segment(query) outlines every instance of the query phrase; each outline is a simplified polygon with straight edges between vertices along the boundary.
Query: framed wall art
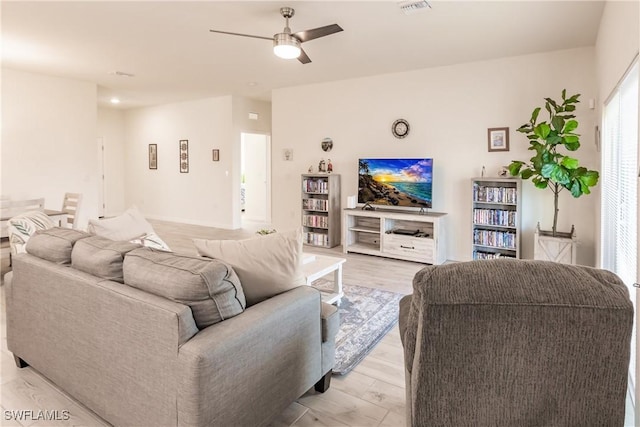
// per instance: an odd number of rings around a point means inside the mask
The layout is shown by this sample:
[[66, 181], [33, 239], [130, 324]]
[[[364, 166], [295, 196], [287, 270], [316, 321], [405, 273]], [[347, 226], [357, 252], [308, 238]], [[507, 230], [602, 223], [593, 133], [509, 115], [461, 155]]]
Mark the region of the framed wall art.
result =
[[148, 150], [149, 160], [148, 158], [149, 165], [149, 169], [153, 170], [157, 169], [157, 144], [149, 144]]
[[189, 165], [188, 144], [188, 140], [179, 140], [179, 155], [180, 173], [189, 173]]
[[502, 127], [500, 128], [488, 128], [488, 152], [501, 151], [509, 151], [509, 127]]

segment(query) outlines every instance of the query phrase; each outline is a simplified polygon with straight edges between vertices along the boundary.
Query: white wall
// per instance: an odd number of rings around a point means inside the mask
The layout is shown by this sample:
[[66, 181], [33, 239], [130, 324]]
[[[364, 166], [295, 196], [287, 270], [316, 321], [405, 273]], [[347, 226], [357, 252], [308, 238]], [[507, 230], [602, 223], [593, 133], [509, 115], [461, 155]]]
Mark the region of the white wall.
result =
[[[232, 173], [232, 124], [232, 97], [220, 97], [128, 110], [125, 115], [126, 143], [126, 182], [125, 201], [127, 206], [135, 205], [148, 217], [164, 220], [227, 228], [232, 227], [231, 193]], [[189, 140], [189, 173], [180, 173], [179, 164], [179, 140]], [[157, 144], [158, 165], [156, 170], [148, 169], [148, 144]], [[215, 147], [220, 150], [220, 162], [212, 162], [212, 151]]]
[[[228, 96], [197, 100], [129, 110], [125, 113], [126, 157], [126, 179], [125, 202], [127, 206], [135, 205], [148, 217], [164, 220], [226, 228], [240, 228], [240, 136], [242, 131], [252, 131], [260, 133], [270, 133], [270, 103]], [[179, 173], [179, 140], [189, 140], [189, 173]], [[158, 170], [148, 170], [148, 144], [158, 144]], [[220, 150], [220, 161], [212, 162], [212, 152], [214, 148]], [[248, 120], [249, 111], [259, 113], [259, 120]]]
[[[361, 157], [434, 157], [434, 211], [448, 212], [448, 259], [468, 261], [471, 257], [471, 177], [479, 176], [484, 165], [489, 175], [496, 175], [498, 168], [514, 159], [526, 160], [531, 157], [526, 138], [514, 130], [529, 120], [532, 110], [544, 102], [544, 97], [559, 98], [563, 87], [571, 94], [581, 92], [583, 101], [578, 107], [579, 131], [582, 135], [582, 148], [576, 155], [586, 167], [597, 168], [598, 158], [594, 142], [595, 113], [587, 107], [588, 99], [596, 97], [594, 48], [583, 48], [494, 60], [274, 90], [272, 99], [273, 123], [272, 153], [279, 153], [285, 148], [294, 148], [294, 161], [286, 162], [277, 155], [273, 157], [273, 222], [275, 227], [287, 227], [300, 222], [299, 177], [312, 165], [316, 168], [321, 158], [331, 158], [335, 173], [342, 174], [342, 204], [346, 207], [346, 196], [357, 193], [357, 160]], [[558, 226], [560, 231], [568, 231], [575, 223], [579, 241], [578, 263], [590, 265], [594, 263], [594, 215], [598, 205], [597, 194], [574, 200], [569, 194], [561, 194]], [[550, 229], [553, 215], [553, 199], [550, 191], [536, 190], [528, 180], [524, 185], [523, 242], [523, 258], [533, 258], [533, 233], [538, 220], [544, 229]], [[510, 153], [487, 152], [487, 127], [510, 127]], [[411, 134], [403, 140], [394, 139], [390, 130], [391, 123], [402, 116], [411, 124]], [[326, 136], [334, 140], [333, 150], [327, 154], [321, 150], [320, 143]]]
[[85, 227], [89, 217], [97, 218], [98, 206], [98, 153], [96, 141], [97, 88], [96, 84], [3, 68], [2, 73], [2, 146], [1, 157], [2, 194], [17, 199], [45, 197], [45, 207], [60, 210], [65, 192], [76, 192], [84, 194], [79, 217], [79, 227]]
[[599, 94], [598, 104], [602, 106], [617, 84], [639, 51], [640, 33], [640, 1], [608, 1], [605, 5], [596, 43], [596, 63]]
[[104, 142], [105, 192], [104, 196], [105, 208], [104, 216], [113, 216], [121, 214], [126, 209], [125, 200], [125, 181], [126, 175], [124, 162], [125, 158], [125, 113], [121, 110], [110, 108], [98, 108], [97, 117], [97, 136], [103, 138]]

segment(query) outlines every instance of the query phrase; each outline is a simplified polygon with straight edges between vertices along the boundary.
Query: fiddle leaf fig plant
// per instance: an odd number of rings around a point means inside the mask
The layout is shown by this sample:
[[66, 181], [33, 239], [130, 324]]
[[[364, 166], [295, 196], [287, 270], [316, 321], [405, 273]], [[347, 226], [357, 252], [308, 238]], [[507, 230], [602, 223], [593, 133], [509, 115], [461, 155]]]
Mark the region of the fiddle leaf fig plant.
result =
[[554, 193], [554, 214], [552, 232], [556, 237], [557, 219], [559, 210], [558, 205], [558, 196], [563, 189], [569, 190], [573, 197], [577, 198], [585, 194], [590, 194], [590, 187], [596, 186], [600, 175], [597, 171], [588, 169], [579, 165], [579, 161], [571, 155], [562, 153], [559, 149], [574, 152], [580, 148], [579, 134], [575, 133], [578, 123], [573, 113], [579, 100], [580, 94], [576, 94], [567, 98], [565, 88], [562, 92], [562, 101], [558, 102], [550, 98], [546, 98], [544, 107], [549, 114], [548, 121], [537, 122], [542, 108], [538, 107], [534, 109], [529, 122], [520, 127], [516, 130], [526, 135], [530, 145], [528, 149], [534, 151], [535, 155], [527, 162], [514, 160], [508, 167], [511, 176], [520, 176], [523, 180], [531, 179], [536, 188], [549, 189]]

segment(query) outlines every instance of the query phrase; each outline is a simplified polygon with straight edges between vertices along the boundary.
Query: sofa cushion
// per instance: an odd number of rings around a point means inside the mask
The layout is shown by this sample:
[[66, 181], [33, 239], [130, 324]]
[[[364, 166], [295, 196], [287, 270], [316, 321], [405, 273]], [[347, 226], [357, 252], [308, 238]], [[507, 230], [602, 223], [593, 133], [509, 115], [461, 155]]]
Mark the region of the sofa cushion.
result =
[[18, 254], [26, 252], [25, 246], [30, 237], [38, 230], [43, 230], [51, 228], [55, 226], [54, 222], [42, 211], [29, 211], [18, 214], [7, 221], [7, 227], [11, 248], [12, 254]]
[[90, 219], [89, 221], [88, 232], [114, 240], [131, 240], [154, 232], [153, 228], [135, 206], [130, 208], [121, 215], [111, 218], [98, 220]]
[[246, 297], [249, 306], [296, 287], [307, 284], [302, 268], [302, 234], [300, 229], [295, 231], [271, 234], [246, 240], [215, 240], [193, 239], [199, 255], [223, 260], [231, 265], [237, 273], [242, 284]]
[[176, 254], [147, 248], [139, 248], [126, 254], [124, 262], [124, 283], [128, 285], [166, 298], [187, 305], [191, 308], [196, 325], [201, 329], [240, 314], [246, 306], [245, 296], [239, 279], [232, 267], [225, 262]]
[[123, 274], [123, 266], [124, 256], [130, 251], [140, 247], [141, 245], [132, 243], [125, 241], [114, 241], [101, 236], [92, 236], [81, 240], [74, 245], [71, 256], [72, 266], [77, 269], [104, 279], [124, 283]]
[[58, 227], [54, 227], [49, 229], [36, 231], [30, 238], [26, 245], [26, 252], [37, 257], [59, 264], [71, 264], [71, 255], [73, 246], [78, 240], [90, 237], [90, 234], [78, 230]]

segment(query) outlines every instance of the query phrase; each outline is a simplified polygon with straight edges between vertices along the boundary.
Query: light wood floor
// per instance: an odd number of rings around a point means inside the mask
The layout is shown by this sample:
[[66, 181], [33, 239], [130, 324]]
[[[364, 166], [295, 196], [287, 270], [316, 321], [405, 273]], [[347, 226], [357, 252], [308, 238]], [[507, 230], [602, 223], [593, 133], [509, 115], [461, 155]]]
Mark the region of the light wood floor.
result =
[[[404, 425], [405, 399], [403, 357], [399, 333], [396, 325], [353, 371], [344, 376], [334, 376], [329, 390], [323, 394], [310, 391], [295, 402], [271, 423], [272, 427], [291, 426], [388, 426], [399, 427]], [[0, 289], [2, 296], [1, 313], [2, 347], [0, 353], [0, 426], [103, 426], [109, 425], [31, 368], [19, 369], [15, 366], [12, 354], [7, 350], [5, 328], [4, 285]], [[328, 254], [347, 258], [343, 271], [343, 283], [384, 289], [407, 294], [412, 292], [412, 278], [424, 265], [413, 263], [355, 254], [344, 255], [339, 247], [333, 249], [309, 248], [305, 247], [305, 251]], [[156, 221], [151, 221], [158, 235], [176, 252], [196, 254], [191, 238], [234, 239], [251, 237], [257, 229], [261, 228], [261, 224], [248, 224], [245, 229], [232, 231], [199, 226]], [[68, 421], [42, 421], [18, 423], [12, 420], [5, 420], [5, 410], [69, 410], [71, 417]]]

